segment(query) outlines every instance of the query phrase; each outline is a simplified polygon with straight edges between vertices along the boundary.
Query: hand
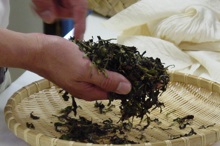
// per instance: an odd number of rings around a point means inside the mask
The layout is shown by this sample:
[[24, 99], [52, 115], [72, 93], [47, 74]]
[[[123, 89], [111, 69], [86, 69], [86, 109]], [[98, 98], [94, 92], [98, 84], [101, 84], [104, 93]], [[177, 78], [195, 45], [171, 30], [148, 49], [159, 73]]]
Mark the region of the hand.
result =
[[74, 35], [76, 39], [82, 39], [85, 31], [85, 21], [88, 9], [88, 7], [87, 0], [32, 0], [32, 1], [34, 5], [34, 9], [38, 15], [42, 18], [44, 22], [49, 23], [51, 23], [55, 21], [56, 19], [61, 18], [72, 18], [74, 21], [74, 25], [75, 29], [74, 31]]
[[[11, 31], [6, 29], [0, 29], [0, 41], [1, 39], [0, 48], [0, 66], [20, 68], [32, 71], [47, 79], [51, 81], [71, 94], [76, 97], [88, 100], [107, 99], [108, 92], [115, 92], [121, 94], [125, 94], [129, 93], [131, 89], [131, 85], [129, 81], [123, 76], [115, 72], [107, 71], [105, 72], [108, 74], [108, 78], [103, 75], [104, 74], [98, 72], [96, 68], [92, 65], [90, 60], [84, 57], [84, 53], [80, 51], [77, 45], [72, 42], [61, 37], [34, 33], [27, 34], [18, 32]], [[7, 43], [12, 42], [14, 43]]]
[[34, 55], [30, 55], [31, 57], [27, 67], [26, 68], [48, 79], [64, 89], [73, 95], [73, 96], [87, 100], [107, 99], [107, 93], [111, 91], [111, 92], [115, 92], [121, 94], [127, 94], [131, 89], [131, 85], [129, 81], [122, 75], [115, 72], [107, 71], [108, 78], [103, 75], [103, 74], [98, 72], [95, 66], [93, 66], [88, 58], [83, 57], [84, 53], [80, 51], [77, 45], [72, 42], [57, 36], [50, 36], [41, 34], [37, 34], [37, 38], [39, 46], [37, 50], [38, 51], [34, 51]]

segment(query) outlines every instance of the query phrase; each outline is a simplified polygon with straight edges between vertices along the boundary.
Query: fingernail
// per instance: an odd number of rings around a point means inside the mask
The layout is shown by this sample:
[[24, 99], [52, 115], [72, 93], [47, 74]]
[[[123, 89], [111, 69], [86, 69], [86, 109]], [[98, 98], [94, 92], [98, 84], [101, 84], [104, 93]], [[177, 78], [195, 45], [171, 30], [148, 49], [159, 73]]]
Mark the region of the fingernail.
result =
[[131, 84], [129, 83], [124, 82], [120, 82], [116, 90], [116, 93], [121, 94], [128, 94], [131, 90]]
[[51, 11], [47, 10], [42, 12], [41, 11], [40, 15], [45, 22], [48, 23], [52, 23], [53, 21], [53, 19]]

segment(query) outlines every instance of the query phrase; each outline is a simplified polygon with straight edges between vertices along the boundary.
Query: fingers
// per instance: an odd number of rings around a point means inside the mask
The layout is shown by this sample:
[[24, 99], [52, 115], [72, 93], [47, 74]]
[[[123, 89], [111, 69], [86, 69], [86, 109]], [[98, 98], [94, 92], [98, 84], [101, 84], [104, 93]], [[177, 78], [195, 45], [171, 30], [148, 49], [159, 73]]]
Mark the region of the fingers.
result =
[[107, 77], [102, 74], [104, 73], [98, 73], [95, 68], [95, 71], [92, 71], [92, 74], [90, 79], [92, 80], [92, 83], [104, 90], [106, 91], [113, 92], [120, 94], [128, 94], [131, 90], [131, 84], [125, 77], [120, 74], [115, 72], [107, 71], [106, 72]]
[[74, 33], [75, 38], [81, 40], [83, 39], [83, 35], [85, 31], [86, 26], [84, 25], [86, 25], [86, 21], [87, 9], [79, 7], [76, 7], [74, 10], [74, 24], [75, 28]]
[[59, 11], [59, 12], [61, 11], [64, 13], [57, 13], [57, 16], [62, 18], [63, 17], [68, 17], [73, 19], [74, 21], [74, 26], [75, 28], [74, 33], [74, 37], [77, 39], [83, 39], [83, 35], [85, 31], [86, 17], [88, 9], [88, 2], [85, 0], [60, 0], [60, 2], [59, 2], [62, 7]]
[[100, 100], [107, 99], [108, 97], [108, 93], [110, 92], [114, 92], [120, 94], [128, 94], [131, 90], [131, 83], [122, 75], [116, 72], [108, 71], [105, 72], [106, 76], [102, 73], [97, 70], [98, 69], [93, 66], [91, 66], [91, 62], [89, 62], [83, 65], [83, 62], [81, 67], [84, 67], [84, 72], [81, 72], [79, 76], [74, 80], [78, 81], [74, 87], [72, 83], [68, 86], [71, 87], [68, 92], [70, 93], [76, 97], [79, 98], [90, 101], [95, 100]]
[[100, 88], [94, 85], [83, 82], [79, 82], [78, 81], [77, 86], [74, 87], [74, 89], [69, 90], [69, 93], [75, 97], [78, 98], [83, 99], [88, 101], [101, 100], [106, 100], [108, 96], [108, 93]]
[[[107, 78], [100, 74], [99, 75], [95, 77], [95, 76], [93, 77], [94, 83], [95, 84], [93, 84], [86, 82], [77, 82], [77, 84], [73, 87], [75, 88], [70, 88], [69, 93], [75, 97], [89, 101], [99, 100], [103, 100], [108, 99], [108, 92], [114, 92], [120, 94], [125, 94], [129, 93], [131, 89], [131, 85], [126, 78], [125, 78], [121, 75], [117, 73], [111, 72], [109, 72], [109, 75], [111, 75]], [[72, 87], [74, 86], [69, 86]], [[96, 84], [98, 85], [95, 85]], [[68, 89], [67, 90], [68, 92]]]
[[55, 19], [65, 18], [69, 18], [74, 20], [74, 27], [75, 25], [74, 35], [76, 39], [83, 39], [83, 35], [85, 31], [86, 23], [86, 18], [88, 7], [88, 5], [87, 0], [32, 0], [34, 6], [33, 8], [38, 15], [42, 18], [45, 23], [51, 23], [55, 21]]

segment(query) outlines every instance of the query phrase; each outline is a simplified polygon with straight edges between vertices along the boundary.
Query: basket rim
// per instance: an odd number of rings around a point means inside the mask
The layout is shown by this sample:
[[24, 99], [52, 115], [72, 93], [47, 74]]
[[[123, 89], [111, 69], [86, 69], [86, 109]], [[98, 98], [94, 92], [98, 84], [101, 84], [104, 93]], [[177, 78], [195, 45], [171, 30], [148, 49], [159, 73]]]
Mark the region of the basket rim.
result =
[[[12, 109], [14, 109], [16, 104], [15, 102], [15, 98], [19, 98], [17, 97], [20, 96], [20, 98], [26, 98], [32, 94], [31, 92], [36, 93], [42, 90], [42, 89], [46, 89], [56, 85], [46, 79], [41, 79], [38, 81], [36, 81], [28, 85], [23, 87], [16, 92], [10, 97], [5, 106], [4, 111], [5, 120], [9, 129], [18, 137], [22, 139], [27, 142], [29, 141], [25, 138], [25, 134], [30, 133], [32, 133], [35, 137], [35, 142], [37, 146], [40, 142], [42, 138], [47, 139], [53, 144], [57, 143], [77, 145], [81, 145], [100, 146], [104, 146], [102, 145], [108, 146], [108, 144], [101, 144], [85, 143], [73, 141], [61, 140], [61, 139], [48, 136], [34, 130], [30, 129], [18, 122], [17, 121], [13, 115]], [[176, 82], [180, 82], [188, 84], [196, 85], [196, 86], [210, 90], [210, 91], [220, 93], [220, 83], [213, 81], [194, 75], [177, 71], [168, 71], [170, 76], [170, 81]], [[208, 131], [206, 131], [202, 134], [198, 135], [194, 135], [189, 137], [184, 137], [176, 139], [170, 140], [165, 140], [156, 142], [152, 142], [144, 143], [144, 146], [159, 145], [161, 144], [166, 145], [170, 143], [171, 143], [172, 146], [172, 143], [180, 142], [183, 144], [187, 142], [188, 143], [192, 140], [200, 138], [201, 140], [202, 138], [202, 144], [207, 145], [211, 144], [210, 143], [206, 143], [206, 135], [215, 136], [215, 140], [211, 143], [213, 144], [216, 142], [220, 140], [220, 129], [216, 129]], [[34, 91], [36, 92], [31, 91], [26, 87], [30, 86], [33, 88], [37, 88], [38, 89]], [[22, 91], [26, 91], [27, 97], [21, 97], [21, 93]], [[128, 146], [125, 144], [119, 144], [121, 145], [113, 144], [109, 144], [112, 146], [120, 146], [124, 145]], [[143, 146], [143, 142], [142, 144], [130, 144], [133, 146]], [[17, 134], [18, 129], [20, 134], [21, 132], [23, 135], [22, 137]], [[45, 84], [43, 88], [40, 87], [41, 84]], [[10, 129], [10, 125], [14, 127]], [[21, 103], [22, 99], [20, 99]]]

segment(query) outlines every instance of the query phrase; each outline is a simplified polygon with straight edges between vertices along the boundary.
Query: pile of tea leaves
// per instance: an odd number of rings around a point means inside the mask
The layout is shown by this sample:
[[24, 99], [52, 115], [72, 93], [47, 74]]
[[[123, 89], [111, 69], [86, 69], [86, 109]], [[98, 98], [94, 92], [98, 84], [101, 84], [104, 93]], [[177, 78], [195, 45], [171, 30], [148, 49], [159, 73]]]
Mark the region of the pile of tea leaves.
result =
[[140, 54], [136, 47], [131, 47], [115, 43], [111, 43], [111, 40], [104, 40], [99, 37], [97, 42], [95, 42], [91, 39], [87, 41], [82, 41], [74, 40], [74, 38], [70, 38], [70, 40], [77, 44], [79, 47], [81, 49], [97, 68], [98, 70], [108, 77], [104, 70], [108, 70], [117, 72], [123, 75], [130, 81], [132, 85], [132, 89], [130, 93], [126, 95], [122, 95], [115, 93], [109, 93], [109, 106], [113, 100], [121, 100], [121, 104], [120, 108], [121, 112], [121, 119], [122, 121], [132, 117], [136, 117], [142, 119], [147, 114], [149, 114], [151, 109], [161, 108], [165, 105], [159, 101], [158, 98], [166, 89], [167, 85], [169, 81], [169, 76], [167, 72], [167, 67], [165, 67], [159, 58], [147, 57], [143, 55], [147, 52]]
[[61, 136], [58, 138], [64, 140], [82, 142], [86, 143], [103, 144], [138, 144], [138, 141], [130, 140], [125, 133], [130, 131], [132, 127], [131, 123], [127, 122], [123, 122], [119, 124], [114, 123], [112, 119], [109, 118], [100, 122], [96, 122], [92, 121], [92, 119], [88, 120], [87, 118], [82, 116], [78, 116], [77, 118], [73, 117], [70, 116], [68, 111], [72, 108], [67, 108], [62, 110], [62, 114], [59, 116], [53, 115], [57, 117], [58, 117], [59, 121], [54, 123], [55, 129], [57, 132], [61, 133]]
[[[122, 124], [125, 120], [129, 120], [131, 118], [140, 118], [140, 122], [145, 116], [149, 117], [150, 112], [155, 109], [159, 108], [161, 113], [164, 105], [165, 104], [159, 101], [159, 96], [166, 90], [169, 80], [168, 67], [164, 67], [164, 65], [159, 58], [146, 57], [145, 54], [147, 52], [140, 53], [136, 47], [132, 47], [118, 44], [116, 43], [111, 43], [112, 39], [107, 40], [103, 40], [101, 37], [97, 37], [99, 41], [94, 41], [94, 38], [87, 41], [81, 41], [70, 38], [69, 40], [78, 45], [81, 51], [85, 52], [85, 57], [88, 57], [91, 61], [94, 67], [96, 67], [100, 73], [103, 73], [108, 79], [108, 75], [105, 71], [107, 70], [117, 72], [123, 75], [130, 81], [132, 86], [132, 90], [126, 95], [122, 95], [115, 93], [109, 93], [108, 97], [109, 101], [107, 106], [111, 106], [112, 102], [115, 100], [120, 100], [120, 104], [119, 108], [121, 115], [119, 120]], [[77, 128], [81, 128], [83, 123], [84, 127], [84, 132], [87, 126], [87, 131], [100, 131], [97, 133], [104, 133], [107, 131], [113, 131], [113, 134], [115, 129], [121, 129], [115, 124], [113, 129], [112, 125], [107, 122], [112, 128], [106, 130], [106, 124], [103, 126], [98, 126], [99, 128], [97, 130], [97, 123], [93, 123], [90, 121], [88, 121], [82, 117], [76, 121], [72, 118], [68, 116], [72, 110], [76, 116], [78, 106], [73, 96], [72, 98], [72, 106], [66, 108], [66, 111], [64, 115], [57, 117], [63, 119], [61, 120], [66, 122], [64, 123], [57, 122], [55, 126], [57, 131], [60, 132], [57, 128], [68, 127], [66, 132], [62, 131], [61, 133], [65, 133], [61, 137], [61, 139], [77, 140], [70, 136], [72, 135], [77, 136], [70, 131], [74, 131], [74, 124], [76, 129], [77, 129], [76, 125], [82, 125]], [[115, 140], [111, 141], [111, 143], [134, 143], [131, 141], [129, 142], [125, 137], [121, 138], [114, 136]], [[62, 91], [64, 100], [69, 100], [68, 92]], [[80, 142], [89, 142], [97, 143], [97, 142], [86, 139], [87, 136]], [[80, 135], [91, 135], [92, 134], [87, 133], [85, 133]], [[120, 130], [119, 133], [123, 133]], [[86, 126], [84, 125], [86, 122]], [[101, 129], [104, 127], [105, 129]]]

